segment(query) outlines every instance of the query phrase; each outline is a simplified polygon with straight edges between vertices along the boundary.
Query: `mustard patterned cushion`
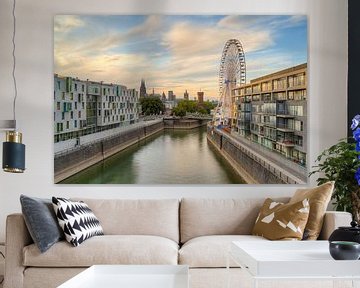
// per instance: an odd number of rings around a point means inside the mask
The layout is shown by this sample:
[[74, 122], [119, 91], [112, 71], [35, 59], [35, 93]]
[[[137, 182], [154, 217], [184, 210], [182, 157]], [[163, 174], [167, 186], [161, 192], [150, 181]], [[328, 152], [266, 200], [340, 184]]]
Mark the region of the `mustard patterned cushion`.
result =
[[334, 187], [334, 181], [331, 181], [314, 188], [304, 189], [298, 189], [288, 203], [294, 203], [300, 201], [304, 199], [309, 199], [310, 208], [310, 212], [307, 224], [305, 228], [305, 235], [304, 240], [316, 240], [320, 233], [322, 228], [324, 215], [331, 198]]
[[307, 199], [294, 203], [290, 203], [286, 204], [274, 201], [268, 197], [265, 201], [260, 211], [252, 232], [253, 235], [262, 236], [270, 240], [301, 240], [302, 238], [309, 214], [309, 203]]

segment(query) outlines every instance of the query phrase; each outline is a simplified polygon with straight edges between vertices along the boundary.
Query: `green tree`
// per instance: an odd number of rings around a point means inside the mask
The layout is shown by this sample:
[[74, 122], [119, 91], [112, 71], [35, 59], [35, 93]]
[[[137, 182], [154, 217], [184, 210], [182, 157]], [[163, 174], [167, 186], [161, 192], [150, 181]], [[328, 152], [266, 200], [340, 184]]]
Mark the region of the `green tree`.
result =
[[165, 110], [165, 108], [161, 100], [157, 97], [147, 97], [149, 96], [140, 98], [140, 102], [142, 110], [142, 114], [145, 115], [158, 115], [164, 112]]
[[186, 110], [182, 107], [176, 106], [178, 107], [173, 108], [173, 114], [177, 115], [175, 116], [184, 117], [186, 114]]
[[173, 110], [173, 112], [176, 116], [180, 116], [181, 117], [185, 116], [187, 112], [190, 113], [195, 113], [195, 112], [203, 114], [210, 114], [211, 109], [214, 109], [214, 105], [211, 102], [207, 101], [203, 103], [199, 104], [197, 101], [189, 100], [181, 100], [178, 104]]
[[206, 110], [206, 114], [210, 114], [211, 110], [215, 108], [215, 106], [212, 102], [208, 101], [206, 101], [202, 104], [202, 108]]

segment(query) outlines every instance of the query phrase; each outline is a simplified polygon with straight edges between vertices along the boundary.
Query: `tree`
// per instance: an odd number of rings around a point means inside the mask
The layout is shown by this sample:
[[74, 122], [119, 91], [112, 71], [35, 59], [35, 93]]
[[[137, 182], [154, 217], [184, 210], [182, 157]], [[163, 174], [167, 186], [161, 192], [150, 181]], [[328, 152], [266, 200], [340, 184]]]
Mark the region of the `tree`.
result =
[[164, 104], [162, 102], [158, 97], [152, 97], [146, 96], [148, 97], [142, 97], [140, 98], [140, 102], [142, 109], [142, 114], [145, 115], [158, 115], [164, 112], [165, 110]]
[[173, 109], [173, 114], [177, 115], [175, 116], [184, 117], [186, 114], [186, 109], [185, 111], [184, 107], [180, 107], [178, 106], [174, 108]]
[[196, 112], [202, 114], [210, 114], [211, 109], [214, 109], [214, 105], [211, 102], [207, 101], [201, 104], [196, 101], [188, 100], [181, 100], [178, 104], [173, 110], [173, 113], [177, 116], [178, 116], [182, 117], [186, 115], [186, 112], [190, 113], [194, 113]]
[[212, 102], [208, 101], [206, 101], [202, 104], [202, 108], [205, 109], [207, 114], [210, 114], [211, 110], [215, 108], [215, 106]]

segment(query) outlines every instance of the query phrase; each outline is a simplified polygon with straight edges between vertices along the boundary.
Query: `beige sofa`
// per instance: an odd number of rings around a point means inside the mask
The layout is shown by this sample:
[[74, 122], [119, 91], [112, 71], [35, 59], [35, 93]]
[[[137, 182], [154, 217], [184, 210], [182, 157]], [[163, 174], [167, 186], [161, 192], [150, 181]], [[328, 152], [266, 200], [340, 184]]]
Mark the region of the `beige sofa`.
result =
[[[190, 288], [224, 288], [227, 279], [226, 266], [226, 259], [227, 251], [231, 241], [237, 240], [268, 241], [261, 237], [251, 236], [251, 231], [260, 208], [264, 199], [195, 199], [187, 198], [180, 201], [176, 199], [146, 200], [113, 200], [83, 199], [90, 207], [101, 222], [105, 235], [92, 238], [75, 248], [65, 241], [59, 242], [42, 255], [32, 241], [21, 214], [10, 214], [7, 219], [6, 236], [5, 288], [48, 288], [55, 287], [92, 265], [97, 264], [168, 264], [175, 265], [179, 264], [190, 265]], [[322, 234], [321, 238], [326, 239], [337, 226], [348, 225], [351, 219], [350, 214], [343, 212], [326, 212]], [[236, 287], [243, 279], [243, 272], [231, 262], [231, 286]], [[288, 199], [276, 199], [284, 201]]]

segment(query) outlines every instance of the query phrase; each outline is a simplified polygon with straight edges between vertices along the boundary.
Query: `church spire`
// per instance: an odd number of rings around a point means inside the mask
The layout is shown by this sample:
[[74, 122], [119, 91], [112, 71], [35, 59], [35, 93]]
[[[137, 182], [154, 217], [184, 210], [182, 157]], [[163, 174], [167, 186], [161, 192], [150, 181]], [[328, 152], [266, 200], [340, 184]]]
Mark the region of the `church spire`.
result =
[[146, 97], [147, 95], [145, 81], [144, 79], [141, 79], [140, 92], [140, 97]]

